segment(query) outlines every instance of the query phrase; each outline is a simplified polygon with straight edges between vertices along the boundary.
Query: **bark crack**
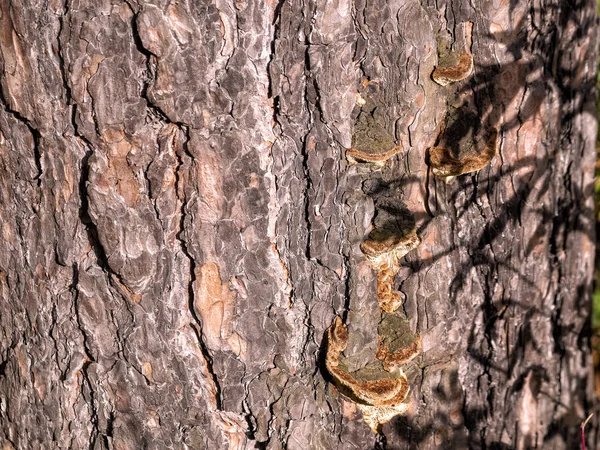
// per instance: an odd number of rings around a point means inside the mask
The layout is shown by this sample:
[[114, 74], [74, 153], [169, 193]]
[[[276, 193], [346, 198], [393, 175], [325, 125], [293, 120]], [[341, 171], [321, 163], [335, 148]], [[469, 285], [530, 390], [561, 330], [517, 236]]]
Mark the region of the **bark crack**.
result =
[[94, 153], [93, 147], [89, 147], [81, 161], [81, 172], [78, 186], [80, 199], [79, 217], [82, 224], [84, 225], [89, 242], [95, 255], [99, 267], [109, 276], [109, 281], [114, 276], [120, 283], [124, 285], [119, 274], [113, 271], [110, 265], [108, 257], [100, 238], [97, 226], [91, 217], [90, 212], [88, 189], [87, 189], [89, 180], [90, 170], [89, 160]]
[[249, 388], [249, 384], [256, 379], [261, 375], [261, 372], [244, 383], [244, 397], [242, 401], [242, 410], [247, 426], [246, 436], [251, 440], [256, 440], [256, 436], [257, 428], [256, 418], [252, 412], [249, 406], [248, 402], [248, 398], [250, 393]]
[[[223, 411], [221, 387], [216, 373], [213, 367], [213, 358], [204, 340], [202, 321], [196, 313], [194, 305], [195, 301], [194, 286], [196, 279], [196, 262], [188, 247], [185, 237], [185, 222], [187, 215], [187, 201], [185, 197], [181, 198], [179, 230], [176, 234], [176, 238], [179, 243], [181, 251], [189, 262], [188, 308], [193, 321], [189, 324], [196, 336], [200, 350], [205, 360], [207, 369], [211, 378], [215, 391], [216, 410]], [[132, 12], [131, 27], [133, 40], [137, 50], [146, 58], [147, 77], [144, 81], [140, 95], [144, 98], [147, 108], [160, 120], [168, 124], [174, 125], [186, 136], [183, 145], [183, 150], [193, 163], [194, 159], [188, 147], [190, 139], [189, 125], [182, 122], [173, 120], [156, 104], [149, 98], [148, 93], [152, 80], [156, 78], [156, 69], [153, 60], [155, 56], [147, 49], [143, 45], [137, 24], [138, 13], [129, 5]], [[185, 192], [181, 182], [180, 171], [184, 163], [181, 156], [176, 151], [177, 165], [175, 170], [176, 184], [176, 193]]]
[[268, 448], [268, 445], [275, 431], [273, 427], [273, 422], [276, 416], [274, 408], [275, 404], [276, 404], [282, 399], [285, 392], [291, 379], [287, 378], [282, 389], [280, 394], [274, 401], [269, 403], [269, 412], [270, 416], [267, 425], [267, 440], [263, 443], [265, 448]]
[[[301, 153], [302, 157], [302, 166], [304, 177], [306, 181], [304, 189], [304, 209], [303, 207], [304, 220], [306, 224], [307, 236], [305, 247], [305, 255], [308, 260], [312, 259], [311, 254], [312, 232], [312, 224], [310, 218], [310, 210], [311, 204], [309, 192], [312, 188], [313, 182], [310, 173], [310, 169], [308, 161], [309, 156], [307, 148], [310, 133], [312, 130], [312, 123], [303, 140]], [[311, 122], [312, 120], [312, 114], [311, 116]]]
[[[80, 292], [78, 288], [79, 280], [79, 269], [75, 263], [72, 267], [73, 271], [72, 281], [70, 289], [73, 294], [73, 304], [75, 312], [75, 320], [82, 337], [83, 349], [86, 356], [86, 361], [84, 361], [81, 370], [84, 383], [81, 383], [80, 388], [82, 396], [86, 401], [90, 415], [90, 420], [92, 428], [89, 439], [89, 449], [93, 450], [97, 440], [101, 433], [99, 423], [97, 399], [93, 384], [89, 374], [89, 366], [96, 361], [90, 347], [87, 333], [82, 323], [80, 310], [79, 299]], [[85, 387], [87, 387], [89, 398], [86, 394]]]
[[[215, 400], [217, 410], [222, 411], [222, 393], [220, 383], [213, 367], [213, 358], [204, 340], [202, 320], [198, 316], [195, 310], [195, 298], [194, 285], [196, 281], [196, 262], [189, 250], [185, 236], [185, 223], [187, 216], [187, 200], [184, 193], [184, 198], [179, 198], [180, 202], [180, 212], [179, 229], [176, 234], [176, 238], [179, 243], [181, 251], [188, 261], [189, 265], [188, 304], [188, 308], [193, 321], [190, 325], [196, 336], [200, 350], [205, 360], [208, 371], [215, 389]], [[184, 192], [184, 188], [181, 184], [181, 180], [180, 171], [184, 163], [183, 159], [179, 153], [175, 152], [177, 159], [177, 166], [175, 170], [175, 184], [177, 193]], [[194, 158], [189, 150], [188, 146], [190, 139], [189, 128], [183, 124], [180, 129], [185, 135], [185, 139], [182, 146], [185, 153], [193, 162]]]
[[33, 179], [33, 180], [37, 182], [37, 186], [41, 187], [41, 179], [43, 174], [42, 159], [40, 147], [40, 142], [42, 137], [40, 132], [34, 125], [31, 120], [26, 117], [16, 110], [10, 107], [8, 101], [4, 96], [3, 90], [0, 88], [0, 102], [3, 103], [5, 111], [13, 116], [18, 121], [27, 127], [32, 137], [34, 162], [37, 172]]
[[344, 301], [343, 310], [341, 314], [342, 319], [344, 323], [347, 323], [349, 311], [350, 311], [351, 297], [351, 270], [350, 257], [345, 251], [342, 255], [343, 256], [344, 280]]
[[219, 411], [223, 411], [222, 400], [222, 390], [217, 376], [213, 366], [213, 359], [203, 338], [201, 323], [200, 319], [196, 315], [192, 310], [191, 313], [196, 323], [190, 323], [190, 326], [196, 335], [201, 352], [206, 362], [208, 372], [211, 378], [215, 391], [215, 397], [216, 409]]
[[[268, 80], [267, 92], [268, 98], [273, 98], [273, 79], [271, 71], [271, 67], [273, 63], [275, 57], [276, 49], [275, 44], [278, 39], [280, 34], [281, 20], [281, 10], [286, 0], [279, 0], [275, 6], [272, 24], [274, 28], [273, 37], [270, 42], [269, 46], [270, 50], [269, 57], [266, 66], [266, 72]], [[276, 119], [275, 110], [274, 108], [274, 119], [276, 123], [278, 123]], [[277, 96], [272, 100], [276, 101], [274, 100], [279, 97]]]
[[308, 113], [308, 123], [306, 131], [303, 137], [301, 150], [303, 174], [306, 181], [304, 192], [304, 218], [307, 229], [307, 238], [305, 250], [305, 257], [311, 261], [312, 225], [310, 218], [310, 211], [311, 203], [309, 193], [313, 186], [313, 181], [310, 172], [308, 148], [310, 138], [314, 125], [313, 109], [311, 105], [309, 88], [312, 77], [309, 51], [311, 44], [309, 39], [305, 37], [304, 68], [304, 76], [305, 80], [304, 93], [304, 98], [305, 108]]
[[137, 22], [138, 14], [131, 8], [133, 15], [131, 21], [131, 27], [133, 42], [138, 52], [146, 58], [146, 76], [143, 82], [140, 94], [146, 103], [146, 107], [160, 120], [166, 123], [175, 125], [182, 129], [188, 125], [180, 121], [173, 121], [162, 108], [151, 100], [148, 95], [148, 90], [150, 87], [152, 81], [156, 79], [156, 56], [150, 51], [144, 47], [138, 28]]

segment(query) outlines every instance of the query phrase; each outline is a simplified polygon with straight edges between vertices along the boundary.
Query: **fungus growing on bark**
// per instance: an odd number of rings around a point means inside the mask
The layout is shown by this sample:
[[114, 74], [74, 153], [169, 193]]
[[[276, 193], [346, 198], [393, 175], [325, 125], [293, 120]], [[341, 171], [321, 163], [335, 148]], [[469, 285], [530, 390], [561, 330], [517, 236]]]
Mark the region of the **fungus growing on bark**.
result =
[[333, 382], [340, 392], [354, 402], [362, 412], [365, 421], [375, 433], [381, 424], [385, 423], [395, 416], [404, 412], [408, 409], [409, 405], [404, 402], [409, 392], [409, 383], [401, 369], [395, 369], [393, 373], [386, 372], [379, 361], [372, 363], [353, 373], [349, 373], [341, 357], [342, 352], [346, 349], [348, 341], [348, 332], [340, 317], [336, 316], [332, 324], [327, 331], [327, 342], [326, 365], [327, 370], [333, 379]]
[[394, 290], [393, 281], [399, 269], [399, 261], [408, 253], [418, 246], [420, 240], [413, 229], [407, 233], [394, 233], [378, 230], [373, 230], [367, 239], [361, 243], [361, 249], [373, 267], [377, 272], [377, 296], [379, 303], [381, 309], [389, 313], [395, 311], [402, 303], [399, 293]]
[[419, 245], [420, 241], [414, 229], [407, 232], [390, 232], [383, 230], [373, 230], [369, 235], [369, 237], [362, 242], [360, 247], [362, 251], [376, 269], [381, 264], [399, 260]]
[[451, 52], [445, 57], [439, 59], [438, 64], [432, 74], [432, 79], [441, 86], [445, 86], [451, 83], [463, 80], [469, 76], [473, 69], [473, 59], [471, 53], [461, 52]]
[[422, 347], [420, 336], [412, 334], [407, 319], [397, 313], [393, 313], [401, 303], [399, 294], [393, 290], [393, 276], [397, 273], [399, 260], [418, 245], [420, 241], [414, 230], [404, 234], [375, 231], [362, 243], [361, 248], [373, 266], [378, 272], [377, 285], [379, 305], [383, 311], [379, 327], [378, 346], [376, 359], [357, 371], [350, 373], [343, 361], [342, 355], [348, 344], [348, 330], [339, 316], [335, 318], [327, 333], [326, 368], [340, 392], [354, 402], [362, 412], [364, 420], [374, 432], [378, 431], [380, 425], [405, 412], [409, 406], [405, 401], [409, 392], [409, 383], [401, 367], [421, 353]]
[[383, 313], [379, 328], [378, 349], [375, 357], [382, 362], [384, 370], [390, 372], [408, 363], [421, 353], [422, 349], [422, 341], [420, 336], [413, 333], [410, 328], [408, 320], [400, 314]]
[[379, 109], [371, 99], [362, 99], [359, 104], [361, 108], [355, 123], [352, 139], [352, 147], [346, 151], [346, 156], [349, 162], [354, 163], [360, 162], [373, 163], [382, 165], [389, 159], [402, 151], [402, 147], [396, 144], [394, 137], [385, 129], [385, 119]]
[[435, 176], [443, 180], [447, 183], [451, 181], [455, 177], [464, 174], [478, 171], [487, 166], [492, 160], [496, 153], [498, 133], [498, 129], [490, 129], [486, 131], [485, 141], [485, 145], [482, 151], [478, 154], [459, 157], [455, 156], [451, 150], [445, 146], [437, 146], [429, 149], [429, 163]]
[[378, 165], [384, 165], [387, 160], [402, 152], [402, 147], [399, 145], [387, 150], [375, 149], [361, 149], [354, 146], [346, 151], [346, 157], [350, 163], [357, 163], [361, 162], [368, 163], [374, 163]]
[[[394, 312], [401, 304], [401, 297], [394, 289], [394, 276], [399, 272], [399, 260], [421, 243], [413, 228], [400, 225], [394, 220], [394, 230], [388, 225], [380, 226], [374, 224], [374, 229], [361, 244], [361, 249], [377, 274], [377, 297], [382, 314], [379, 331], [377, 352], [374, 359], [357, 370], [350, 371], [342, 354], [348, 346], [348, 331], [341, 318], [337, 316], [327, 331], [325, 365], [334, 385], [362, 411], [364, 420], [374, 432], [378, 432], [380, 425], [405, 412], [410, 407], [405, 401], [409, 392], [408, 380], [402, 369], [403, 365], [409, 362], [421, 352], [422, 346], [420, 336], [411, 333], [406, 318]], [[402, 148], [387, 129], [385, 116], [370, 96], [357, 95], [358, 112], [352, 138], [352, 147], [346, 151], [346, 157], [351, 163], [364, 162], [382, 165], [390, 158], [401, 152]], [[369, 83], [363, 82], [363, 88], [369, 88]]]
[[[438, 38], [438, 63], [432, 74], [432, 79], [440, 85], [445, 86], [451, 83], [463, 80], [471, 74], [473, 69], [473, 58], [470, 50], [472, 43], [472, 36], [473, 22], [465, 22], [456, 30], [458, 34], [456, 42], [449, 42], [448, 38]], [[453, 52], [449, 47], [457, 45], [461, 50], [455, 49]]]

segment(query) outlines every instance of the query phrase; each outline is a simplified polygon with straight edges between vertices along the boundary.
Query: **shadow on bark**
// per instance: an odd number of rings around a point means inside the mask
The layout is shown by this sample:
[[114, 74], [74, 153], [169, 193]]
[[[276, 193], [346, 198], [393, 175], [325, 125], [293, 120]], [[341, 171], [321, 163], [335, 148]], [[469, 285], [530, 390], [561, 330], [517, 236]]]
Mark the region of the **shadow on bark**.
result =
[[[526, 382], [535, 397], [551, 395], [542, 389], [544, 383], [553, 383], [545, 367], [525, 361], [525, 349], [529, 347], [540, 353], [536, 340], [535, 319], [542, 317], [551, 324], [554, 341], [554, 356], [562, 361], [567, 355], [564, 338], [575, 332], [579, 348], [590, 348], [591, 326], [588, 319], [579, 333], [572, 323], [565, 325], [562, 318], [564, 298], [560, 285], [563, 275], [561, 253], [569, 250], [569, 237], [574, 234], [585, 235], [591, 242], [595, 241], [593, 210], [587, 201], [594, 191], [593, 182], [582, 185], [581, 178], [570, 172], [570, 164], [565, 167], [562, 183], [557, 184], [555, 169], [563, 147], [574, 138], [583, 146], [580, 136], [571, 136], [571, 130], [556, 124], [560, 128], [546, 131], [547, 152], [545, 157], [527, 157], [510, 166], [504, 164], [492, 175], [487, 168], [478, 173], [462, 176], [451, 185], [446, 185], [428, 174], [428, 213], [413, 217], [398, 198], [405, 185], [423, 182], [419, 178], [409, 176], [388, 182], [376, 174], [363, 184], [363, 191], [375, 203], [375, 219], [380, 227], [402, 224], [401, 228], [410, 228], [411, 223], [420, 223], [419, 234], [423, 233], [445, 204], [454, 224], [485, 196], [489, 198], [504, 191], [501, 183], [514, 176], [519, 182], [512, 195], [497, 207], [482, 230], [473, 232], [469, 242], [460, 246], [452, 244], [445, 250], [427, 259], [402, 263], [416, 273], [426, 270], [441, 258], [461, 249], [471, 257], [457, 271], [450, 283], [450, 304], [458, 305], [461, 293], [474, 270], [481, 275], [484, 300], [481, 309], [485, 344], [481, 345], [481, 328], [473, 317], [471, 330], [466, 338], [468, 356], [480, 364], [482, 372], [491, 378], [490, 371], [500, 374], [508, 381], [516, 379], [506, 392], [513, 393], [522, 391]], [[486, 112], [487, 124], [469, 117], [455, 122], [446, 132], [457, 136], [478, 135], [484, 127], [498, 128], [502, 137], [507, 131], [518, 129], [540, 112], [545, 99], [553, 95], [560, 108], [559, 120], [566, 123], [583, 114], [596, 115], [595, 104], [584, 94], [594, 92], [596, 79], [581, 71], [581, 63], [571, 62], [572, 70], [565, 67], [573, 46], [595, 25], [595, 16], [584, 17], [585, 2], [575, 0], [562, 7], [532, 8], [514, 29], [521, 30], [520, 37], [508, 47], [515, 61], [505, 65], [475, 66], [475, 72], [456, 95], [471, 99], [477, 111]], [[488, 390], [488, 408], [473, 408], [463, 403], [462, 413], [467, 436], [459, 431], [463, 425], [456, 425], [447, 414], [438, 414], [426, 424], [417, 426], [408, 419], [401, 416], [394, 421], [394, 428], [403, 441], [418, 445], [442, 430], [452, 429], [444, 448], [463, 448], [507, 450], [516, 446], [487, 440], [485, 430], [493, 416], [493, 390]], [[528, 223], [521, 223], [524, 207], [538, 217], [536, 230], [525, 246], [524, 257], [530, 256], [539, 245], [549, 245], [553, 271], [558, 280], [549, 293], [541, 292], [535, 281], [517, 267], [486, 249], [500, 245], [512, 228], [526, 227]], [[555, 406], [552, 420], [545, 435], [522, 438], [519, 448], [542, 448], [544, 443], [559, 437], [568, 448], [579, 448], [580, 428], [573, 425], [576, 402], [589, 412], [593, 407], [587, 395], [588, 377], [574, 374], [570, 382], [578, 387], [571, 395], [573, 405], [562, 405], [559, 398], [550, 399]], [[508, 271], [544, 298], [552, 294], [554, 307], [550, 313], [514, 298], [502, 298], [500, 302], [493, 301], [493, 291], [501, 270]], [[499, 362], [493, 351], [497, 325], [508, 308], [520, 308], [523, 318], [521, 328], [507, 359]], [[573, 287], [571, 297], [577, 310], [590, 309], [591, 282], [586, 280]], [[514, 102], [522, 91], [526, 83], [518, 114], [513, 120], [501, 123], [501, 114], [493, 109]], [[456, 389], [452, 392], [435, 391], [434, 396], [441, 402], [460, 401], [464, 394], [455, 371], [450, 378]], [[557, 17], [552, 33], [532, 37], [537, 31], [536, 18], [548, 16]], [[505, 72], [515, 74], [519, 77], [510, 90], [500, 79]], [[523, 53], [529, 42], [528, 53], [538, 56], [524, 64]], [[587, 429], [586, 435], [593, 443], [597, 422]], [[502, 43], [507, 37], [496, 33], [487, 37]], [[571, 39], [564, 39], [565, 29], [576, 28]], [[551, 194], [554, 204], [543, 204], [547, 194]], [[383, 439], [376, 448], [391, 449]], [[517, 430], [506, 430], [517, 440]], [[459, 198], [468, 192], [468, 202]], [[549, 243], [542, 242], [549, 233]]]

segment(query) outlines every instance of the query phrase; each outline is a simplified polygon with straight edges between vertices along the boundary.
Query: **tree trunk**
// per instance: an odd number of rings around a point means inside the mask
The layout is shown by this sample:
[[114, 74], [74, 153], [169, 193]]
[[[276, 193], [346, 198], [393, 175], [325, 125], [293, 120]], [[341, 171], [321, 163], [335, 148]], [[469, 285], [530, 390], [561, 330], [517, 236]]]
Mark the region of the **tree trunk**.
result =
[[[0, 226], [0, 441], [5, 449], [281, 449], [574, 449], [579, 447], [579, 425], [593, 409], [590, 321], [594, 245], [593, 178], [595, 150], [596, 4], [591, 1], [366, 1], [94, 1], [0, 0]], [[343, 355], [344, 368], [353, 374], [377, 360], [378, 343], [387, 339], [381, 307], [382, 271], [364, 254], [366, 237], [383, 232], [396, 237], [415, 230], [421, 243], [386, 274], [387, 296], [399, 291], [402, 305], [391, 312], [421, 346], [390, 379], [405, 374], [410, 391], [403, 403], [405, 412], [370, 428], [363, 420], [364, 404], [343, 390], [330, 359], [332, 323], [337, 315], [349, 332]], [[448, 180], [448, 161], [468, 173]], [[588, 448], [594, 448], [596, 422], [587, 427]], [[465, 73], [452, 79], [464, 56]]]

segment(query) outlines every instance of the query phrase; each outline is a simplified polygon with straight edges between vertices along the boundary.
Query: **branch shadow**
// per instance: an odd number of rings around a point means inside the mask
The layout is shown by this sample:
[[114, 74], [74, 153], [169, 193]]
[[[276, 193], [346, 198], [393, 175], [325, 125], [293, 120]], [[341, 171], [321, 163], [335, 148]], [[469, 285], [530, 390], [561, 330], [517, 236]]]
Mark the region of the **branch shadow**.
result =
[[[571, 405], [562, 404], [560, 392], [546, 392], [545, 385], [556, 382], [543, 366], [529, 363], [526, 359], [526, 348], [541, 355], [542, 349], [537, 339], [536, 324], [539, 319], [551, 325], [555, 356], [563, 365], [570, 356], [566, 338], [576, 333], [578, 351], [584, 353], [590, 351], [591, 327], [589, 317], [581, 327], [574, 321], [564, 320], [566, 309], [589, 310], [592, 284], [588, 278], [567, 289], [560, 286], [561, 280], [571, 283], [573, 277], [566, 279], [563, 255], [570, 251], [569, 243], [576, 234], [595, 242], [594, 212], [588, 201], [594, 191], [593, 182], [584, 184], [578, 172], [586, 141], [567, 124], [585, 114], [596, 116], [595, 105], [585, 94], [595, 92], [595, 76], [581, 72], [581, 63], [570, 60], [572, 50], [596, 24], [596, 17], [590, 13], [589, 1], [570, 0], [559, 6], [549, 5], [539, 10], [532, 5], [515, 28], [512, 36], [500, 33], [484, 36], [492, 42], [509, 42], [506, 48], [514, 60], [503, 65], [476, 65], [473, 74], [455, 94], [470, 99], [462, 117], [452, 122], [444, 132], [460, 138], [470, 135], [476, 136], [485, 128], [497, 128], [502, 136], [521, 127], [540, 113], [543, 105], [550, 97], [559, 107], [557, 128], [546, 129], [542, 144], [546, 155], [525, 157], [512, 164], [503, 164], [496, 170], [485, 169], [475, 174], [461, 176], [453, 185], [445, 185], [430, 176], [427, 182], [429, 191], [436, 194], [428, 200], [427, 210], [433, 213], [413, 216], [399, 199], [399, 192], [409, 184], [422, 184], [421, 178], [408, 176], [392, 181], [375, 178], [366, 181], [362, 191], [374, 200], [376, 214], [373, 226], [408, 226], [419, 222], [418, 234], [424, 233], [440, 210], [439, 201], [446, 205], [453, 223], [470, 215], [482, 200], [507, 191], [504, 187], [508, 179], [513, 185], [512, 193], [503, 202], [494, 204], [493, 214], [480, 230], [472, 230], [470, 238], [458, 244], [450, 243], [447, 248], [428, 258], [402, 263], [416, 274], [425, 271], [441, 259], [461, 250], [470, 256], [456, 270], [456, 275], [450, 282], [448, 303], [458, 305], [474, 270], [480, 275], [484, 299], [479, 311], [466, 312], [473, 318], [466, 338], [467, 357], [478, 364], [489, 385], [477, 394], [487, 396], [487, 407], [469, 407], [457, 375], [453, 377], [456, 393], [433, 392], [433, 397], [441, 401], [459, 401], [464, 422], [458, 423], [447, 414], [436, 413], [423, 423], [403, 417], [395, 419], [393, 428], [403, 441], [419, 445], [439, 433], [446, 437], [445, 448], [464, 448], [501, 450], [515, 448], [534, 449], [559, 439], [568, 448], [579, 448], [581, 430], [572, 423], [585, 419], [580, 415], [593, 408], [589, 394], [589, 376], [580, 370], [573, 373], [563, 367], [559, 369], [559, 375], [569, 374], [569, 384], [577, 387], [570, 395]], [[509, 382], [506, 399], [515, 398], [526, 389], [537, 399], [546, 399], [555, 406], [548, 432], [541, 436], [520, 435], [518, 430], [500, 430], [513, 438], [513, 445], [490, 440], [485, 429], [499, 412], [493, 410], [495, 390], [490, 386], [499, 380]], [[531, 256], [541, 246], [549, 247], [552, 275], [558, 279], [547, 292], [540, 289], [537, 282], [513, 264], [511, 256], [503, 258], [487, 250], [496, 245], [500, 248], [513, 228], [529, 226], [522, 219], [537, 217], [531, 239], [524, 245], [523, 257]], [[501, 270], [510, 272], [520, 283], [524, 283], [541, 298], [551, 299], [554, 307], [551, 311], [508, 296], [494, 301], [493, 291]], [[522, 318], [515, 341], [505, 359], [500, 359], [494, 352], [496, 332], [508, 308]], [[502, 121], [504, 106], [519, 101], [518, 113], [508, 120]], [[590, 424], [586, 433], [593, 442], [598, 422]], [[473, 116], [473, 110], [484, 112], [484, 122]], [[480, 313], [483, 328], [475, 319]], [[450, 148], [458, 157], [460, 148]], [[511, 0], [511, 10], [519, 3]], [[525, 61], [525, 53], [533, 57]], [[471, 193], [466, 202], [465, 192]], [[549, 197], [554, 201], [543, 203]]]

